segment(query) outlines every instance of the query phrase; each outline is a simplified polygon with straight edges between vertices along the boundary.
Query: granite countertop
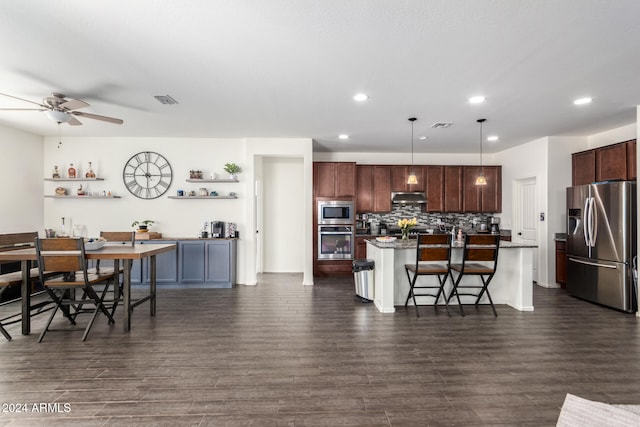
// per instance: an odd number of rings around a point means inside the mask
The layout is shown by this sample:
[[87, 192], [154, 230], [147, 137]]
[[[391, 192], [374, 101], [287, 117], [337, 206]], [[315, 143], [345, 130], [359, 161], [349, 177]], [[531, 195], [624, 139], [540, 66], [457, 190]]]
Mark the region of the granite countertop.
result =
[[229, 238], [213, 237], [209, 238], [191, 237], [178, 237], [164, 236], [157, 239], [136, 239], [136, 242], [159, 241], [174, 241], [181, 240], [179, 241], [190, 240], [201, 240], [205, 241], [218, 240], [239, 240], [239, 238]]
[[555, 233], [554, 241], [565, 241], [567, 240], [566, 233]]
[[[406, 240], [398, 239], [392, 242], [381, 242], [373, 238], [366, 241], [379, 248], [386, 249], [416, 249], [416, 239], [410, 239]], [[526, 243], [505, 241], [500, 240], [500, 248], [506, 249], [513, 248], [534, 248], [538, 246], [536, 245]], [[463, 241], [454, 240], [451, 246], [455, 249], [461, 249], [465, 246]]]

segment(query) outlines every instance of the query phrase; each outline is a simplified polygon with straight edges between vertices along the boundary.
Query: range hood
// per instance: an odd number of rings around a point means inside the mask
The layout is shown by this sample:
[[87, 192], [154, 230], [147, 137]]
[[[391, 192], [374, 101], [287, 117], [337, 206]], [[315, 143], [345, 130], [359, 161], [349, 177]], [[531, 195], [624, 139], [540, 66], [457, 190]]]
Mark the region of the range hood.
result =
[[424, 192], [392, 192], [391, 197], [392, 195], [392, 204], [426, 204], [427, 202]]

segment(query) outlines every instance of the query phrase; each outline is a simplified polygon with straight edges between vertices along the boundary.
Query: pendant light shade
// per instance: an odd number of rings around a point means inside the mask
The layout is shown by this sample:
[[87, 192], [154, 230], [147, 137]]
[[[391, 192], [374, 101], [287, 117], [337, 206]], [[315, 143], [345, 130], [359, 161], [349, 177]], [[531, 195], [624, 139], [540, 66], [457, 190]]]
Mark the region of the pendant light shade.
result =
[[413, 170], [413, 155], [414, 149], [413, 151], [414, 131], [414, 123], [417, 119], [414, 117], [408, 119], [411, 123], [411, 168], [410, 173], [408, 177], [407, 184], [418, 184], [417, 178]]
[[483, 123], [487, 120], [485, 119], [478, 119], [477, 122], [480, 123], [480, 166], [481, 168], [479, 176], [477, 177], [475, 181], [475, 185], [480, 186], [486, 186], [487, 182], [483, 172], [482, 153], [482, 144], [483, 146], [482, 133]]

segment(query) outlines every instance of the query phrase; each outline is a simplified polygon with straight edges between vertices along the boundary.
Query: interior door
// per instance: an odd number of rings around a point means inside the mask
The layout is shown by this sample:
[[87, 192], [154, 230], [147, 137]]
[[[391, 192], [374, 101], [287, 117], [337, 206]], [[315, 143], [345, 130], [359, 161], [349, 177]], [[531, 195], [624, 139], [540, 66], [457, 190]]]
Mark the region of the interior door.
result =
[[[516, 225], [518, 229], [516, 230], [515, 241], [537, 245], [537, 224], [539, 219], [538, 214], [536, 191], [536, 178], [530, 178], [523, 180], [517, 181], [516, 189], [517, 189], [518, 216]], [[533, 280], [537, 282], [538, 266], [538, 249], [533, 250]]]

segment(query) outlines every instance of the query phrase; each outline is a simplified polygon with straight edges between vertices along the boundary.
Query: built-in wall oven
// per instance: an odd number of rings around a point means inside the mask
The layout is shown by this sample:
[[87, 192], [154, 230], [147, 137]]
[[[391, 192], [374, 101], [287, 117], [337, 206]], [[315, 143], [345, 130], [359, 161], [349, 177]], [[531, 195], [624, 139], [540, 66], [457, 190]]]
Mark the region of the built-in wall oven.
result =
[[355, 247], [355, 209], [353, 200], [317, 200], [317, 220], [318, 224], [317, 255], [317, 260], [348, 260], [353, 259]]
[[318, 260], [343, 259], [353, 259], [354, 254], [355, 240], [354, 225], [318, 225]]

